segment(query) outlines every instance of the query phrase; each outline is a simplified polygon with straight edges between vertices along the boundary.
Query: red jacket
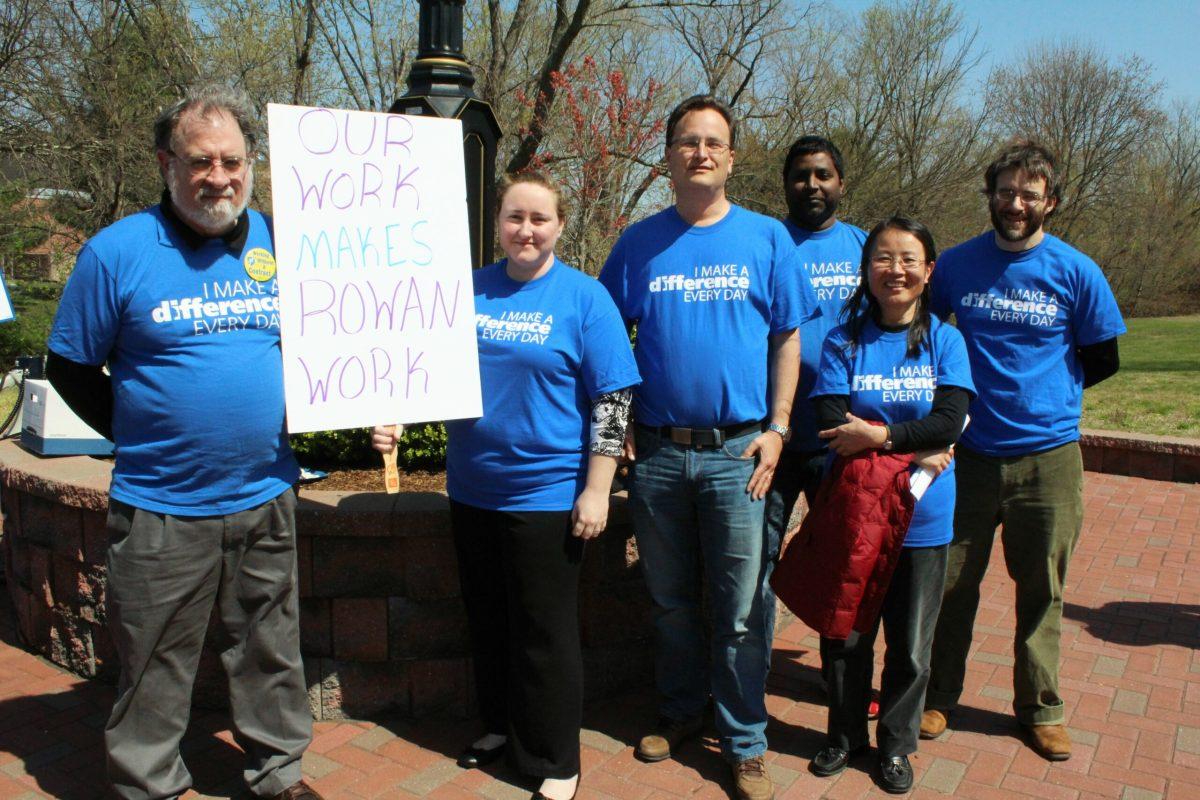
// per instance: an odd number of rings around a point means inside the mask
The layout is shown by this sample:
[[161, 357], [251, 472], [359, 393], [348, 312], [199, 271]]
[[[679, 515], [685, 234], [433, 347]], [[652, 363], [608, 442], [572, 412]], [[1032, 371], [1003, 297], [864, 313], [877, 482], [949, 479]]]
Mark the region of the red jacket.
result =
[[836, 458], [801, 526], [788, 545], [769, 581], [779, 599], [804, 622], [826, 638], [846, 639], [851, 631], [868, 632], [878, 617], [910, 523], [916, 502], [909, 490], [909, 470], [913, 455], [868, 451], [849, 458]]

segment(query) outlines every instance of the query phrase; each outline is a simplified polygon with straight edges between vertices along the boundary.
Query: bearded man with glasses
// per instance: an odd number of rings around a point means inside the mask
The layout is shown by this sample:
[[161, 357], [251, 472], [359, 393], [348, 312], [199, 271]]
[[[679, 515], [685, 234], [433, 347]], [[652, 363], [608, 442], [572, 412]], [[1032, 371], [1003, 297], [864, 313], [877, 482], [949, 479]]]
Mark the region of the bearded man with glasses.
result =
[[977, 396], [969, 408], [970, 421], [956, 448], [957, 503], [943, 600], [934, 639], [930, 678], [921, 725], [921, 738], [935, 738], [945, 730], [949, 714], [961, 697], [975, 616], [997, 526], [1001, 526], [1006, 570], [1015, 581], [1014, 712], [1032, 748], [1049, 761], [1067, 760], [1072, 752], [1058, 682], [1061, 615], [1067, 566], [1081, 530], [1083, 469], [1078, 441], [1083, 389], [1111, 376], [1119, 368], [1117, 338], [1126, 328], [1106, 278], [1094, 261], [1042, 228], [1060, 202], [1060, 179], [1053, 154], [1035, 141], [1018, 141], [1005, 148], [985, 172], [986, 194], [994, 229], [941, 254], [932, 278], [932, 308], [943, 318], [953, 313], [966, 344]]
[[108, 516], [107, 613], [121, 668], [117, 697], [105, 730], [108, 776], [119, 798], [174, 798], [192, 786], [178, 747], [188, 721], [192, 687], [210, 616], [217, 606], [219, 646], [229, 686], [234, 737], [246, 753], [245, 779], [253, 795], [284, 800], [320, 800], [301, 778], [301, 756], [311, 740], [312, 727], [299, 644], [293, 486], [299, 474], [285, 429], [273, 237], [270, 220], [246, 208], [251, 194], [256, 134], [248, 99], [225, 87], [203, 87], [164, 111], [154, 125], [157, 159], [166, 187], [160, 204], [110, 225], [84, 244], [64, 292], [49, 341], [48, 378], [74, 412], [117, 445]]

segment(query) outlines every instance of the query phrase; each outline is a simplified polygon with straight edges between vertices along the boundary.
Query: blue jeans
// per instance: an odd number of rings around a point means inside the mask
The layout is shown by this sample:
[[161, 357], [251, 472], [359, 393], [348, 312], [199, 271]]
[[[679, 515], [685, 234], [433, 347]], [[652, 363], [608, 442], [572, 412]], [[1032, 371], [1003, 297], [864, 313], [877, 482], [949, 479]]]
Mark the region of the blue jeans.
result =
[[[723, 447], [698, 449], [676, 444], [646, 428], [636, 428], [637, 459], [630, 474], [630, 505], [642, 568], [653, 602], [656, 633], [656, 680], [663, 716], [678, 720], [700, 715], [711, 692], [723, 754], [735, 762], [766, 753], [767, 712], [764, 698], [769, 646], [763, 636], [766, 612], [762, 587], [768, 560], [763, 501], [752, 501], [745, 488], [755, 467], [755, 459], [739, 457], [759, 433], [752, 432], [728, 441]], [[705, 590], [712, 638], [708, 642], [703, 616]]]

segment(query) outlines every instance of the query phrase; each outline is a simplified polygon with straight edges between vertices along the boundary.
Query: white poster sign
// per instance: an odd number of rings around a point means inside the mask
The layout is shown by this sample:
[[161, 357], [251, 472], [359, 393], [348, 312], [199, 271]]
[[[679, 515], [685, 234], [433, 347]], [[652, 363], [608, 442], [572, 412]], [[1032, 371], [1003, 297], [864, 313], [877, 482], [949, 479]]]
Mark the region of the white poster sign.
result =
[[288, 429], [293, 433], [397, 422], [415, 422], [480, 416], [481, 406], [466, 204], [461, 122], [454, 120], [271, 104], [268, 109], [275, 240]]

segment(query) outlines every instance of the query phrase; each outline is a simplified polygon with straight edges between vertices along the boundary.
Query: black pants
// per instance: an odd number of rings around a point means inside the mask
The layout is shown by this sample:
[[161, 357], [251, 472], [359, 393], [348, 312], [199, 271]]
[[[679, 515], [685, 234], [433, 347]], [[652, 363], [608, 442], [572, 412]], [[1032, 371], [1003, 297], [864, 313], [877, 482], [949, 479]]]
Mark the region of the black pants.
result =
[[886, 645], [881, 683], [880, 712], [876, 736], [880, 757], [905, 756], [916, 751], [921, 716], [930, 673], [930, 653], [945, 581], [948, 546], [903, 549], [883, 603], [881, 616], [868, 634], [853, 633], [845, 640], [822, 638], [820, 649], [829, 691], [828, 745], [850, 751], [868, 743], [867, 714], [874, 663], [874, 643], [882, 622]]
[[511, 512], [487, 510], [451, 501], [451, 519], [472, 646], [476, 687], [481, 717], [489, 733], [508, 735], [508, 760], [522, 774], [546, 778], [568, 778], [579, 773], [579, 734], [582, 711], [582, 662], [578, 615], [578, 586], [584, 541], [572, 536], [570, 512]]

